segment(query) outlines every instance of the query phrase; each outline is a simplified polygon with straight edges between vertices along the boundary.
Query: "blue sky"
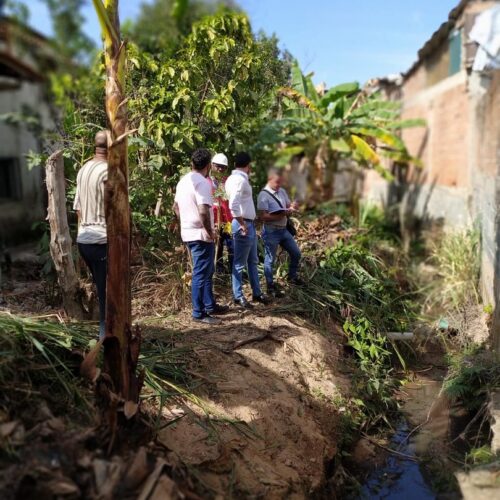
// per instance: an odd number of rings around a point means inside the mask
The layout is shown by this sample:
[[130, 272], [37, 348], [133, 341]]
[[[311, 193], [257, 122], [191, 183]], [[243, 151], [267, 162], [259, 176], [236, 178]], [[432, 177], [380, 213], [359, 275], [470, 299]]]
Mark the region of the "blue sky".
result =
[[[249, 15], [254, 31], [263, 30], [269, 34], [275, 33], [280, 40], [281, 46], [289, 50], [299, 61], [305, 72], [314, 71], [316, 82], [324, 81], [330, 86], [340, 82], [357, 80], [363, 83], [370, 78], [407, 70], [416, 59], [417, 51], [447, 17], [450, 10], [457, 4], [459, 0], [301, 0], [239, 0], [239, 4]], [[47, 11], [40, 0], [26, 0], [32, 12], [30, 23], [41, 32], [50, 34], [50, 21]], [[120, 0], [121, 19], [136, 17], [143, 0]], [[94, 39], [99, 40], [99, 29], [90, 1], [84, 12], [87, 19], [87, 31]]]

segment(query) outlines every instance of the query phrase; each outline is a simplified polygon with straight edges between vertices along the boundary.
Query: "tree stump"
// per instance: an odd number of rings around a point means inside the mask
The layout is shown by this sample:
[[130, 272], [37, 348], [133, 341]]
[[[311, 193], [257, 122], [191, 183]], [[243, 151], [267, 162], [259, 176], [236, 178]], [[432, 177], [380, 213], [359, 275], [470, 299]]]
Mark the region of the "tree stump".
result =
[[64, 166], [62, 151], [57, 151], [48, 158], [46, 165], [46, 183], [48, 195], [48, 210], [47, 219], [50, 225], [50, 252], [57, 273], [59, 285], [61, 289], [64, 308], [69, 317], [76, 319], [85, 319], [87, 315], [82, 302], [83, 297], [75, 267], [72, 252], [72, 241], [69, 229], [66, 204], [66, 196]]

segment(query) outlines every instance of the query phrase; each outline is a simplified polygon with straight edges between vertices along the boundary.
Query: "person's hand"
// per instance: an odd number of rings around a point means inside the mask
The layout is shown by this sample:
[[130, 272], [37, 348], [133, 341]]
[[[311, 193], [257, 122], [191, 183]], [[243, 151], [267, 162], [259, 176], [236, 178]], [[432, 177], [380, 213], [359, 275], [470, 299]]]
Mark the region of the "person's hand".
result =
[[211, 242], [215, 241], [215, 235], [213, 231], [210, 231], [210, 232], [205, 229], [204, 230], [204, 236], [206, 241]]
[[247, 236], [248, 234], [248, 227], [244, 224], [243, 223], [240, 227], [240, 231], [242, 236]]
[[293, 201], [295, 202], [292, 202], [290, 208], [294, 211], [298, 211], [299, 209], [299, 203], [297, 201]]

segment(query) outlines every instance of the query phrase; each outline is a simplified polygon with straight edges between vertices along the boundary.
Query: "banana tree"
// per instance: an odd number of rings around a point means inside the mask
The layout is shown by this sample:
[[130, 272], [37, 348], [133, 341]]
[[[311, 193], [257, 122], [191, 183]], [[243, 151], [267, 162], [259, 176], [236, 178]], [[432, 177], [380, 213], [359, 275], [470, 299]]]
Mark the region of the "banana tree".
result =
[[118, 0], [92, 0], [102, 29], [106, 75], [106, 95], [105, 104], [110, 132], [110, 138], [108, 150], [108, 178], [105, 195], [105, 209], [108, 238], [108, 258], [106, 304], [106, 335], [104, 341], [104, 373], [108, 375], [104, 380], [109, 380], [108, 389], [115, 397], [110, 396], [109, 401], [119, 401], [123, 408], [125, 414], [128, 418], [136, 413], [142, 381], [136, 373], [141, 338], [138, 330], [132, 332], [131, 319], [130, 263], [130, 230], [131, 226], [128, 187], [128, 162], [127, 139], [128, 134], [127, 101], [125, 94], [126, 47], [120, 36], [120, 26], [118, 12]]
[[278, 152], [279, 162], [286, 165], [293, 156], [301, 154], [307, 157], [309, 165], [309, 182], [312, 200], [317, 201], [331, 199], [333, 189], [333, 177], [339, 158], [352, 158], [361, 166], [375, 169], [386, 178], [390, 178], [391, 174], [383, 165], [382, 158], [387, 157], [402, 163], [419, 162], [411, 157], [397, 131], [406, 127], [424, 125], [422, 120], [399, 121], [399, 103], [383, 100], [362, 90], [356, 82], [338, 85], [323, 93], [316, 89], [310, 75], [303, 75], [296, 61], [292, 65], [290, 86], [278, 89], [278, 95], [282, 102], [282, 116], [272, 122], [262, 131], [262, 143], [269, 145], [283, 144]]

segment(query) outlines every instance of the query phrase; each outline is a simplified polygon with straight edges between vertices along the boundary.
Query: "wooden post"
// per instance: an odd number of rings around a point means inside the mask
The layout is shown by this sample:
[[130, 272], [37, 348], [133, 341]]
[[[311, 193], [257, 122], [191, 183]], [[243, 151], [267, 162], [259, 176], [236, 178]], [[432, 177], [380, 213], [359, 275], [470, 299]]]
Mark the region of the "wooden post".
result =
[[66, 195], [63, 157], [61, 151], [57, 151], [48, 158], [46, 165], [46, 183], [48, 195], [48, 213], [47, 218], [49, 222], [51, 235], [50, 244], [50, 252], [54, 263], [62, 293], [64, 309], [69, 316], [75, 319], [84, 319], [86, 315], [82, 302], [82, 296], [72, 254], [72, 241], [69, 230], [66, 206]]

